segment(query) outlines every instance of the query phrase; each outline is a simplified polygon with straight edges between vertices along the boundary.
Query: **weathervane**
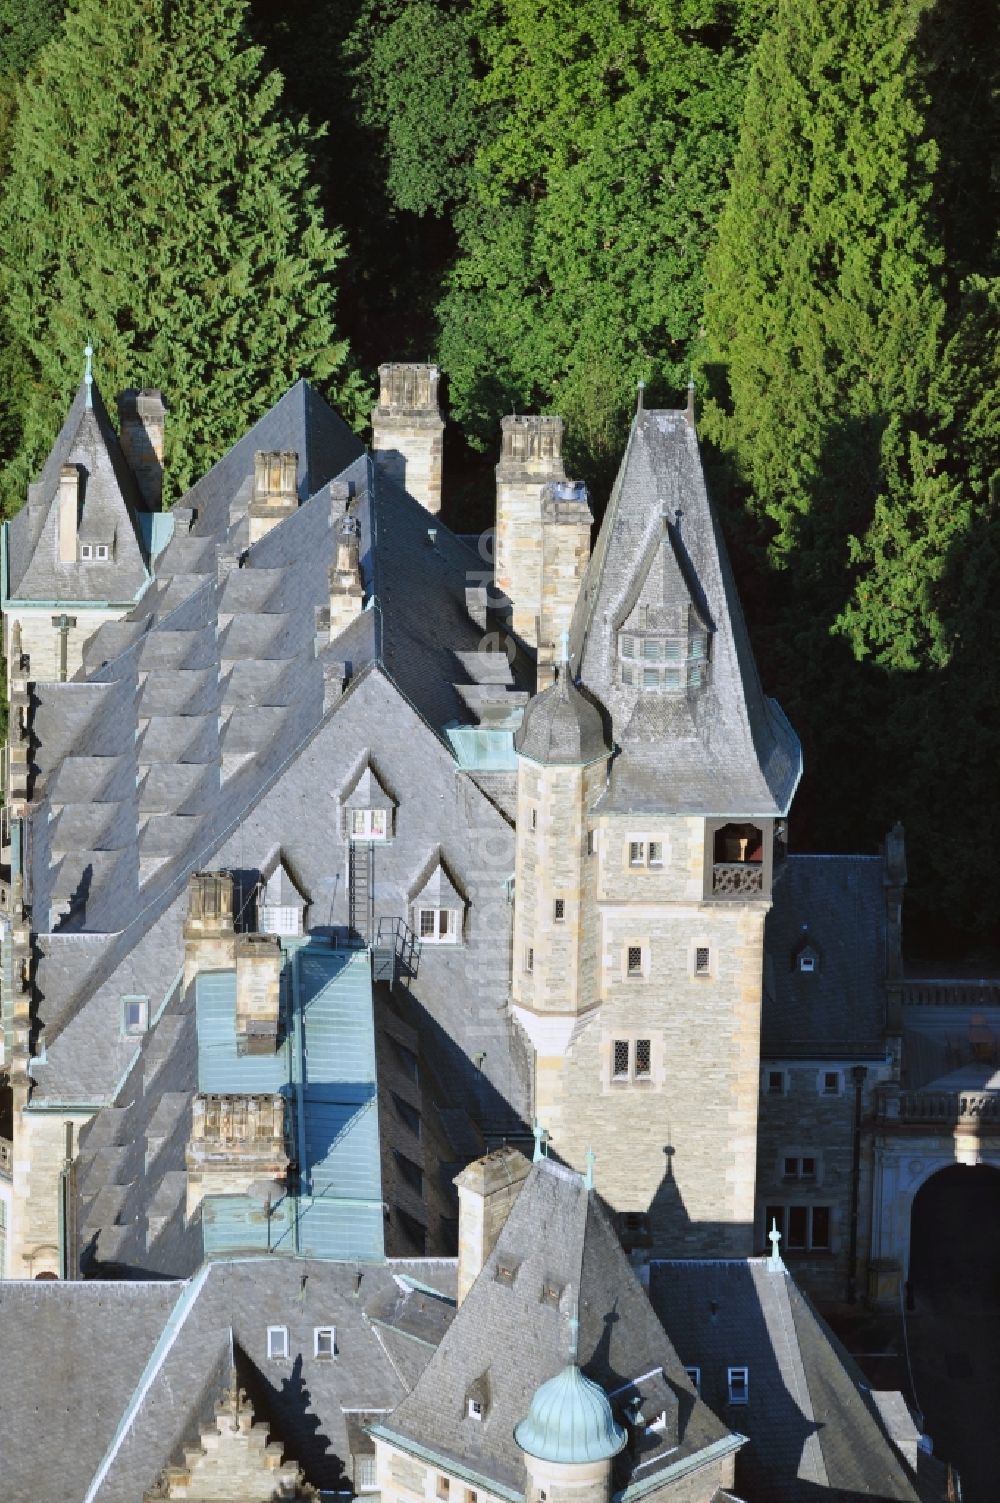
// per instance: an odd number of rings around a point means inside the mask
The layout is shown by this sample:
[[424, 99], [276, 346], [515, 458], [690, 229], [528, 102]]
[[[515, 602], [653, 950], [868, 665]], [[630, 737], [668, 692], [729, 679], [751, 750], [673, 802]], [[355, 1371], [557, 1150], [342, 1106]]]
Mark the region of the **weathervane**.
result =
[[771, 1230], [768, 1234], [768, 1239], [771, 1243], [771, 1252], [768, 1258], [767, 1267], [770, 1272], [780, 1272], [783, 1266], [778, 1249], [778, 1244], [781, 1239], [781, 1234], [778, 1230], [776, 1221], [773, 1217]]
[[86, 386], [86, 392], [85, 405], [89, 410], [92, 406], [92, 385], [93, 381], [92, 360], [94, 352], [92, 345], [89, 340], [84, 349], [85, 361], [84, 382]]

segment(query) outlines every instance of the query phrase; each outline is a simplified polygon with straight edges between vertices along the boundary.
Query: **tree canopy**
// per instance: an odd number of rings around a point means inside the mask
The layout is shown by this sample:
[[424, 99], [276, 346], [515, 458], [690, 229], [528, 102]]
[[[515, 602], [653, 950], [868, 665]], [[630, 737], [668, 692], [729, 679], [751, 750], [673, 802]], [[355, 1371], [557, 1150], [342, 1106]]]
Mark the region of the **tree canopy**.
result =
[[171, 401], [167, 474], [173, 494], [182, 490], [300, 375], [309, 375], [344, 395], [346, 347], [335, 326], [333, 273], [344, 254], [343, 236], [325, 224], [309, 174], [316, 133], [280, 113], [282, 82], [246, 36], [243, 0], [75, 0], [62, 28], [40, 54], [22, 90], [0, 216], [0, 280], [11, 333], [31, 373], [12, 396], [23, 441], [7, 476], [7, 502], [19, 503], [25, 481], [53, 436], [79, 373], [83, 343], [93, 340], [98, 378], [111, 391], [137, 384], [161, 386]]

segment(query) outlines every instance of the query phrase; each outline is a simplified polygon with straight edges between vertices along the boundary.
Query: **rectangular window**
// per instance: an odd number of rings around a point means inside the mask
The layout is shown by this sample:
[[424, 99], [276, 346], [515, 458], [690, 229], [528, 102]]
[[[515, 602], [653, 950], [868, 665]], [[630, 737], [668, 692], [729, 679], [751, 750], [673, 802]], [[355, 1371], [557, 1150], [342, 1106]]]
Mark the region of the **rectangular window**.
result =
[[785, 1158], [784, 1163], [784, 1169], [783, 1173], [785, 1178], [798, 1179], [799, 1160], [796, 1158]]
[[799, 1162], [799, 1176], [803, 1179], [815, 1179], [816, 1175], [816, 1159], [813, 1157], [803, 1157]]
[[532, 832], [537, 831], [537, 810], [533, 807], [530, 812], [530, 828]]
[[524, 973], [528, 975], [533, 975], [534, 954], [533, 947], [527, 947], [524, 956]]
[[634, 642], [633, 638], [624, 635], [621, 639], [621, 645], [622, 657], [631, 659], [634, 655]]
[[739, 1367], [729, 1367], [727, 1375], [728, 1381], [729, 1403], [734, 1404], [744, 1404], [748, 1403], [749, 1385], [748, 1367], [743, 1366]]
[[830, 1250], [830, 1206], [812, 1206], [811, 1211], [811, 1247], [816, 1250]]
[[123, 1011], [123, 1028], [126, 1035], [136, 1036], [144, 1034], [148, 1026], [148, 998], [135, 996], [131, 997], [127, 996], [122, 999]]
[[630, 1047], [628, 1040], [614, 1040], [613, 1045], [613, 1054], [612, 1071], [614, 1080], [629, 1079], [629, 1069]]
[[694, 1387], [696, 1392], [700, 1394], [701, 1382], [701, 1371], [699, 1366], [685, 1366], [685, 1372]]
[[785, 1094], [785, 1079], [783, 1071], [767, 1071], [767, 1094], [770, 1096], [780, 1096]]
[[640, 630], [646, 630], [648, 626], [648, 605], [640, 605], [638, 611], [638, 623]]
[[560, 898], [554, 900], [554, 920], [557, 922], [563, 922], [565, 918], [565, 901]]
[[651, 1040], [640, 1038], [635, 1041], [635, 1079], [649, 1079], [651, 1074]]
[[683, 646], [679, 640], [675, 639], [670, 639], [664, 642], [664, 656], [667, 661], [678, 662], [682, 660], [684, 655]]
[[662, 867], [663, 863], [663, 846], [661, 841], [650, 841], [648, 848], [648, 865], [652, 868]]
[[356, 1490], [360, 1492], [377, 1490], [377, 1472], [376, 1457], [372, 1455], [358, 1456], [355, 1461], [355, 1480]]
[[411, 1132], [419, 1138], [421, 1134], [421, 1118], [420, 1113], [414, 1106], [393, 1092], [393, 1099], [398, 1115]]
[[634, 977], [641, 976], [643, 967], [642, 962], [643, 959], [641, 946], [632, 945], [627, 947], [627, 973], [629, 977]]
[[592, 830], [588, 830], [587, 835], [587, 841], [586, 850], [588, 856], [593, 856], [596, 852], [596, 832]]
[[419, 932], [421, 938], [433, 938], [435, 934], [435, 910], [421, 909], [419, 913]]
[[645, 864], [646, 854], [645, 842], [637, 841], [631, 841], [629, 844], [629, 865], [633, 867], [643, 866]]
[[420, 1165], [402, 1153], [395, 1151], [395, 1157], [402, 1179], [420, 1194], [423, 1189], [423, 1171]]
[[82, 543], [80, 546], [80, 557], [82, 561], [90, 561], [93, 556], [92, 546], [87, 543]]
[[469, 1417], [481, 1422], [483, 1416], [482, 1411], [482, 1405], [480, 1401], [475, 1399], [468, 1399], [467, 1413]]
[[649, 661], [658, 661], [660, 656], [660, 644], [658, 640], [654, 638], [647, 638], [643, 644], [643, 658]]
[[301, 909], [291, 906], [265, 905], [260, 906], [258, 913], [258, 929], [259, 933], [290, 936], [301, 935], [303, 926]]
[[439, 1499], [448, 1501], [450, 1493], [450, 1482], [448, 1478], [438, 1473], [436, 1493]]
[[387, 837], [387, 811], [378, 809], [357, 809], [352, 811], [351, 830], [352, 838], [369, 841], [384, 841]]
[[710, 952], [708, 947], [697, 947], [695, 953], [695, 964], [694, 966], [695, 974], [699, 976], [708, 976], [710, 969]]
[[816, 967], [815, 956], [808, 952], [800, 955], [799, 962], [799, 968], [801, 973], [813, 973]]
[[823, 1073], [822, 1094], [827, 1095], [835, 1096], [840, 1094], [840, 1075], [839, 1071], [827, 1071]]
[[660, 675], [658, 670], [654, 668], [645, 668], [643, 671], [643, 686], [649, 688], [659, 687], [660, 679]]
[[319, 1359], [333, 1359], [336, 1354], [336, 1337], [335, 1326], [314, 1328], [314, 1356]]
[[268, 1326], [267, 1331], [267, 1355], [269, 1360], [288, 1360], [288, 1331], [286, 1326]]
[[808, 1245], [808, 1207], [799, 1205], [788, 1207], [788, 1215], [787, 1246], [789, 1250], [805, 1250]]
[[97, 561], [107, 561], [110, 556], [110, 549], [108, 544], [94, 544], [94, 556]]

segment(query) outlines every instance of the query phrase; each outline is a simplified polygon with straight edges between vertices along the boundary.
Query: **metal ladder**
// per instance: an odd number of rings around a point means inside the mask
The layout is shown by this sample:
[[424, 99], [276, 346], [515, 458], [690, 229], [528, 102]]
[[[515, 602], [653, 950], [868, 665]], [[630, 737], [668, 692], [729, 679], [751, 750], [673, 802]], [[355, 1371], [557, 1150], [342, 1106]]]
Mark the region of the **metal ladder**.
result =
[[349, 921], [352, 934], [366, 946], [372, 943], [374, 928], [374, 872], [373, 845], [369, 842], [352, 841], [350, 846], [349, 867]]

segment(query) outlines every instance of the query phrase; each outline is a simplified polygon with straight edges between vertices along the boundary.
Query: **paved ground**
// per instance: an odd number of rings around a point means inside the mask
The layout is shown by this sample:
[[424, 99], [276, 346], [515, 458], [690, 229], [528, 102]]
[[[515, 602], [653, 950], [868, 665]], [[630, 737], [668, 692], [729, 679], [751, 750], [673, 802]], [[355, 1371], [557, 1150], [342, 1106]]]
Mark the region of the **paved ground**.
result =
[[857, 1307], [824, 1312], [860, 1364], [874, 1388], [898, 1388], [923, 1412], [925, 1431], [933, 1438], [935, 1455], [953, 1463], [961, 1475], [963, 1503], [996, 1503], [1000, 1496], [1000, 1172], [956, 1167], [935, 1176], [915, 1202], [911, 1262], [914, 1309], [906, 1315], [912, 1386], [906, 1361], [902, 1315], [897, 1312], [869, 1312]]

